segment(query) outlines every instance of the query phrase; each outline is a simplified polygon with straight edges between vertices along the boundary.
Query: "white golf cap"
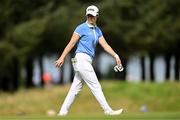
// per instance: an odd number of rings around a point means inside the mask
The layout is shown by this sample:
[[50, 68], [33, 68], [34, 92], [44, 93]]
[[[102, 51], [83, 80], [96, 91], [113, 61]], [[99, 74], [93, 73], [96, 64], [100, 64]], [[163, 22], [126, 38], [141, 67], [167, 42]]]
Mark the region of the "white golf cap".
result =
[[98, 11], [99, 13], [99, 9], [94, 5], [90, 5], [92, 6], [88, 6], [86, 10], [86, 16], [90, 14], [90, 15], [94, 16], [98, 16], [99, 15]]

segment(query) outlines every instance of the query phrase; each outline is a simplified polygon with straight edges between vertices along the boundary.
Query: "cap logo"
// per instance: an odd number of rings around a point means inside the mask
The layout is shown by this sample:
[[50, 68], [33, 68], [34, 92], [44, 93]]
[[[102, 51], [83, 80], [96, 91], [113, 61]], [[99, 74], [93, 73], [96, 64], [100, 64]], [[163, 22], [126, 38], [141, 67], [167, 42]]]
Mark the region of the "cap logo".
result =
[[96, 11], [93, 9], [88, 9], [88, 11]]

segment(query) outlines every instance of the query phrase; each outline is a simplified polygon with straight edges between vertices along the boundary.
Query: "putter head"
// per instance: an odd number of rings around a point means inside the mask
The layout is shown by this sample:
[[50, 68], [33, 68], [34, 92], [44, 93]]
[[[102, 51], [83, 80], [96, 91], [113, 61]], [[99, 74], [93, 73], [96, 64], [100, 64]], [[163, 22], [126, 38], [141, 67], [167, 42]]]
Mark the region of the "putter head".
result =
[[124, 69], [122, 65], [120, 64], [121, 65], [117, 65], [114, 67], [114, 71], [117, 72], [122, 72]]

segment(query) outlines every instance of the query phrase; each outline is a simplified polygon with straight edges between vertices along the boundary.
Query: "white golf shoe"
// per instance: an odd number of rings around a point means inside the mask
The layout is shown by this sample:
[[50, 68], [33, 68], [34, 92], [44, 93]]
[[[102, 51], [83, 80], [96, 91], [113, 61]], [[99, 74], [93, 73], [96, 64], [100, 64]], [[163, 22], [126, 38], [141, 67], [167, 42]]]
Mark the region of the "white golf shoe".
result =
[[123, 111], [123, 109], [118, 109], [120, 110], [114, 110], [105, 112], [106, 115], [110, 115], [111, 116], [116, 115], [120, 115]]
[[59, 116], [66, 116], [68, 112], [60, 112], [56, 115]]

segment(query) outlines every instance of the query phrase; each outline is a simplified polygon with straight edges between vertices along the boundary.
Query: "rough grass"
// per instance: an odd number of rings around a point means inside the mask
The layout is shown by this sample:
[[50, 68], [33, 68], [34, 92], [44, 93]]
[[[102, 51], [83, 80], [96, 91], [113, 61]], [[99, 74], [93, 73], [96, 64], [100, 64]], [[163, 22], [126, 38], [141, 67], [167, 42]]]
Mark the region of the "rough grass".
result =
[[[152, 119], [153, 117], [159, 119], [167, 119], [171, 118], [178, 119], [180, 118], [180, 83], [169, 83], [171, 82], [158, 84], [152, 83], [138, 83], [112, 82], [106, 80], [101, 83], [105, 95], [107, 100], [112, 108], [115, 109], [122, 107], [126, 110], [123, 115], [116, 117], [108, 117], [103, 115], [103, 112], [94, 97], [89, 90], [86, 85], [80, 93], [71, 108], [68, 117], [62, 118], [61, 119], [76, 119], [80, 120], [85, 119], [113, 119], [111, 118], [118, 119], [128, 119], [135, 118]], [[26, 118], [33, 119], [40, 119], [38, 120], [45, 119], [49, 120], [52, 119], [60, 119], [55, 117], [47, 117], [47, 111], [50, 109], [54, 109], [57, 113], [69, 89], [70, 85], [65, 86], [54, 86], [50, 88], [46, 89], [38, 88], [26, 90], [22, 89], [15, 93], [0, 93], [0, 119], [4, 120], [5, 119], [28, 119]], [[147, 112], [145, 113], [140, 112], [141, 105], [145, 105], [147, 108]]]

